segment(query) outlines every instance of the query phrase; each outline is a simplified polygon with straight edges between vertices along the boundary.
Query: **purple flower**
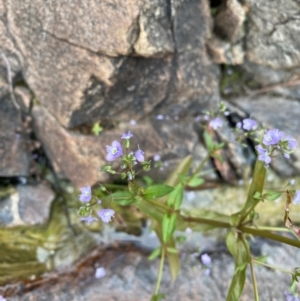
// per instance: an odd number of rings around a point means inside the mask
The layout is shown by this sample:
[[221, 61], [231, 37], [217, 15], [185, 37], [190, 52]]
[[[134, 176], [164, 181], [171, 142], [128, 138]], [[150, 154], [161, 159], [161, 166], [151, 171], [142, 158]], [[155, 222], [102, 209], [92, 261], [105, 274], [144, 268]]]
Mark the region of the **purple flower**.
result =
[[217, 117], [213, 119], [209, 122], [209, 126], [211, 126], [214, 130], [218, 130], [216, 129], [223, 126], [223, 120], [222, 122], [221, 118]]
[[97, 219], [93, 217], [89, 216], [85, 217], [82, 217], [81, 220], [82, 221], [86, 223], [88, 225], [90, 225], [93, 221], [97, 221]]
[[154, 154], [153, 160], [155, 161], [159, 161], [161, 158], [162, 157], [158, 154], [156, 154], [155, 156]]
[[156, 116], [156, 119], [159, 120], [163, 120], [164, 119], [164, 115], [160, 114]]
[[283, 132], [278, 130], [279, 129], [271, 129], [273, 130], [268, 130], [265, 134], [263, 138], [263, 143], [266, 145], [274, 145], [278, 143], [282, 138], [284, 134]]
[[104, 268], [102, 267], [100, 267], [96, 269], [95, 274], [95, 278], [99, 279], [104, 277], [106, 274], [106, 272]]
[[102, 209], [98, 211], [98, 214], [101, 219], [104, 223], [108, 223], [110, 222], [112, 217], [114, 216], [115, 212], [114, 210], [110, 209]]
[[288, 291], [285, 291], [284, 293], [286, 297], [286, 301], [299, 301], [299, 298], [292, 293]]
[[0, 301], [6, 301], [6, 300], [1, 294], [0, 297]]
[[268, 165], [271, 161], [271, 157], [269, 155], [267, 150], [265, 149], [260, 145], [256, 146], [256, 148], [258, 152], [258, 160], [262, 161], [266, 163], [266, 166], [268, 166]]
[[201, 255], [201, 259], [202, 263], [206, 266], [210, 266], [211, 264], [211, 257], [206, 253], [205, 253]]
[[134, 126], [138, 123], [134, 120], [132, 119], [131, 119], [129, 123]]
[[135, 153], [135, 157], [137, 161], [142, 162], [144, 162], [144, 152], [142, 150], [138, 149]]
[[127, 133], [123, 133], [121, 137], [121, 139], [130, 139], [132, 136], [133, 138], [133, 136], [129, 130]]
[[106, 158], [107, 161], [112, 161], [119, 157], [123, 155], [121, 144], [117, 141], [113, 141], [111, 146], [108, 146], [107, 144], [106, 149], [107, 153]]
[[300, 202], [300, 190], [296, 190], [293, 201], [293, 204], [296, 205]]
[[248, 131], [256, 129], [258, 124], [257, 123], [256, 121], [252, 119], [247, 118], [243, 120], [243, 129]]
[[89, 186], [84, 187], [80, 188], [81, 192], [81, 194], [79, 196], [79, 200], [82, 202], [88, 202], [90, 201], [92, 197], [91, 192], [91, 187]]
[[293, 138], [289, 136], [285, 139], [288, 143], [289, 149], [292, 150], [297, 147], [298, 143], [297, 143], [296, 139]]

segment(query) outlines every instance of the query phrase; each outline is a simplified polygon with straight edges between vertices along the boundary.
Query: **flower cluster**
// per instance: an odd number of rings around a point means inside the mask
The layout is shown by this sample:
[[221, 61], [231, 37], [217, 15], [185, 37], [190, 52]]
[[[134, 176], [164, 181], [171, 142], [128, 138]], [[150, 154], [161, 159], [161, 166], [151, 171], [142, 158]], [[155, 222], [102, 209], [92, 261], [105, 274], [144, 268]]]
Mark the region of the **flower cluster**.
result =
[[242, 122], [238, 122], [236, 125], [237, 128], [241, 129], [241, 128], [247, 131], [253, 131], [257, 129], [258, 127], [258, 123], [254, 119], [246, 118], [247, 119], [243, 119]]
[[[130, 131], [122, 134], [121, 139], [125, 140], [125, 151], [124, 151], [119, 141], [113, 141], [111, 145], [106, 145], [106, 161], [113, 161], [121, 157], [122, 163], [120, 167], [122, 171], [119, 173], [122, 179], [126, 178], [130, 181], [134, 180], [136, 173], [134, 167], [136, 165], [139, 163], [143, 166], [143, 170], [149, 170], [150, 166], [150, 162], [145, 161], [145, 157], [144, 152], [139, 147], [135, 152], [129, 151], [130, 144], [130, 140], [133, 136]], [[107, 165], [101, 170], [108, 172], [112, 174], [117, 174], [117, 171], [113, 169], [111, 165]]]
[[271, 162], [271, 157], [272, 153], [276, 150], [280, 152], [284, 155], [285, 159], [290, 157], [290, 155], [297, 146], [297, 141], [293, 138], [289, 136], [288, 136], [284, 138], [284, 132], [281, 131], [277, 129], [270, 129], [272, 130], [267, 130], [264, 135], [262, 141], [262, 145], [255, 146], [258, 153], [258, 160], [265, 162], [265, 166], [268, 167], [268, 166]]
[[97, 204], [101, 204], [101, 200], [96, 199], [98, 200], [92, 204], [91, 201], [93, 198], [91, 191], [91, 186], [88, 186], [80, 188], [81, 192], [79, 196], [79, 200], [84, 204], [80, 209], [81, 221], [82, 221], [89, 225], [93, 222], [98, 220], [98, 216], [104, 223], [109, 223], [114, 215], [114, 210], [107, 208], [109, 209], [102, 209], [97, 212], [97, 218], [94, 216], [92, 216], [92, 211], [93, 213], [92, 207], [96, 205]]

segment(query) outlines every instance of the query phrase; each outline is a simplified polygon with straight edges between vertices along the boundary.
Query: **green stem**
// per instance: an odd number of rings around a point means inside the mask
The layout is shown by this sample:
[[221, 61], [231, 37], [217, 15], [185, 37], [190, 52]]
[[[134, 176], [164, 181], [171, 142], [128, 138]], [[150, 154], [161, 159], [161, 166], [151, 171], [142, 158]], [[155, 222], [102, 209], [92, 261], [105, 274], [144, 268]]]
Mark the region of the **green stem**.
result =
[[150, 203], [155, 206], [160, 207], [162, 209], [163, 209], [167, 212], [171, 209], [166, 205], [163, 203], [152, 200], [145, 200], [145, 201]]
[[[237, 229], [245, 233], [250, 234], [257, 236], [266, 238], [293, 246], [299, 248], [300, 248], [300, 241], [295, 240], [270, 232], [259, 229], [252, 228], [252, 227], [241, 226], [237, 228]], [[193, 222], [205, 224], [217, 227], [218, 228], [227, 228], [227, 229], [232, 227], [229, 223], [220, 221], [202, 218], [198, 218], [181, 216], [182, 219], [188, 222]]]
[[252, 259], [250, 261], [250, 266], [252, 278], [254, 292], [255, 298], [256, 301], [259, 301], [259, 297], [258, 292], [257, 283], [254, 269], [254, 265]]
[[238, 229], [245, 233], [274, 240], [279, 242], [287, 244], [295, 247], [300, 248], [300, 241], [298, 241], [279, 235], [274, 233], [261, 230], [253, 228], [242, 226], [241, 225]]
[[254, 267], [253, 263], [251, 259], [251, 255], [249, 247], [245, 239], [244, 235], [241, 235], [241, 239], [248, 256], [249, 256], [250, 260], [250, 266], [252, 278], [253, 287], [254, 291], [255, 301], [259, 301], [258, 289], [257, 286], [256, 275], [255, 277]]
[[285, 273], [292, 275], [294, 275], [294, 272], [292, 271], [281, 268], [279, 268], [279, 267], [264, 263], [260, 261], [253, 259], [252, 258], [252, 262], [253, 262], [260, 265], [276, 270], [278, 270]]
[[165, 246], [162, 246], [162, 250], [160, 263], [158, 276], [155, 290], [155, 295], [157, 295], [159, 291], [161, 281], [163, 272], [164, 261], [165, 257]]
[[259, 230], [268, 231], [283, 232], [290, 232], [290, 230], [286, 228], [280, 227], [271, 227], [263, 226], [259, 226], [258, 228]]
[[207, 219], [203, 218], [199, 218], [191, 217], [181, 216], [181, 217], [184, 221], [191, 222], [200, 223], [209, 225], [214, 226], [220, 228], [230, 228], [232, 227], [229, 223], [215, 220]]
[[211, 155], [211, 153], [208, 153], [201, 163], [200, 164], [192, 174], [189, 178], [189, 181], [188, 179], [187, 184], [188, 186], [188, 182], [195, 176], [201, 171], [205, 164], [209, 159]]

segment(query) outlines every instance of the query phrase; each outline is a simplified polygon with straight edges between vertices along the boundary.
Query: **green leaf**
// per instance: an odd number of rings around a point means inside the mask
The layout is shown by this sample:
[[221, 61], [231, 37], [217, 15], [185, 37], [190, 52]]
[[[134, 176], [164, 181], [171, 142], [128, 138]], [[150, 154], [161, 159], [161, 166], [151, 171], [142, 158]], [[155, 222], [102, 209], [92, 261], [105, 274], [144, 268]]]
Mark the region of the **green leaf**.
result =
[[165, 298], [165, 294], [156, 294], [158, 295], [154, 295], [152, 296], [150, 301], [157, 301], [161, 300]]
[[240, 219], [237, 224], [239, 224], [246, 219], [249, 212], [248, 212], [250, 208], [254, 209], [256, 207], [255, 206], [261, 201], [254, 198], [255, 192], [259, 192], [261, 195], [263, 190], [266, 172], [266, 169], [264, 165], [264, 162], [262, 161], [257, 160], [255, 164], [252, 183], [251, 184], [249, 188], [246, 202], [244, 206], [241, 211], [233, 215], [239, 215]]
[[263, 195], [262, 197], [267, 200], [270, 201], [274, 201], [280, 197], [282, 193], [277, 191], [271, 190], [267, 190]]
[[265, 263], [269, 255], [268, 254], [266, 255], [260, 256], [255, 258], [255, 260], [261, 262], [261, 263]]
[[155, 249], [151, 252], [151, 253], [148, 258], [149, 260], [153, 260], [157, 258], [161, 253], [161, 248], [159, 247]]
[[204, 136], [203, 134], [204, 138], [205, 144], [208, 151], [208, 152], [212, 152], [214, 149], [214, 143], [210, 134], [206, 131], [204, 131]]
[[250, 253], [248, 244], [242, 236], [236, 232], [230, 230], [226, 237], [226, 244], [230, 252], [235, 260], [235, 270], [227, 296], [227, 301], [238, 301], [243, 291], [244, 286], [246, 278], [246, 273], [247, 265], [250, 261]]
[[146, 185], [147, 186], [149, 186], [153, 184], [153, 179], [151, 177], [147, 176], [143, 176], [142, 178]]
[[196, 176], [195, 176], [188, 181], [188, 186], [191, 187], [198, 187], [204, 183], [205, 183], [205, 180], [202, 178], [200, 178]]
[[221, 164], [222, 162], [223, 164], [224, 160], [218, 153], [213, 153], [211, 156], [218, 160]]
[[188, 172], [190, 168], [192, 161], [192, 156], [190, 155], [180, 161], [180, 162], [176, 167], [171, 173], [165, 182], [165, 184], [175, 187], [180, 181], [180, 179], [179, 175], [181, 175], [185, 176]]
[[226, 301], [238, 301], [243, 291], [244, 286], [246, 278], [246, 267], [243, 268], [245, 269], [236, 268], [234, 275], [232, 279], [230, 287], [228, 292]]
[[167, 252], [175, 254], [178, 254], [179, 253], [178, 249], [169, 247], [165, 250], [167, 250]]
[[170, 194], [167, 200], [167, 205], [170, 207], [174, 207], [175, 210], [179, 209], [182, 203], [183, 199], [183, 187], [180, 182], [179, 184], [177, 184], [173, 191]]
[[171, 237], [175, 230], [177, 215], [173, 213], [174, 214], [170, 214], [168, 213], [164, 215], [162, 222], [162, 236], [163, 242], [167, 242]]
[[261, 197], [261, 193], [257, 191], [256, 191], [253, 196], [253, 198], [257, 200], [261, 200], [262, 198]]
[[103, 129], [100, 125], [99, 122], [98, 122], [94, 123], [94, 124], [92, 128], [92, 133], [93, 131], [94, 135], [98, 136], [101, 131], [102, 133]]
[[157, 184], [159, 185], [153, 185], [146, 188], [143, 197], [145, 198], [143, 199], [149, 200], [156, 199], [164, 196], [168, 194], [172, 191], [173, 191], [173, 187], [171, 187], [167, 185], [161, 184]]
[[131, 204], [138, 202], [137, 201], [133, 195], [128, 191], [118, 191], [108, 196], [106, 199], [111, 200], [112, 200], [118, 204], [122, 206], [125, 206]]

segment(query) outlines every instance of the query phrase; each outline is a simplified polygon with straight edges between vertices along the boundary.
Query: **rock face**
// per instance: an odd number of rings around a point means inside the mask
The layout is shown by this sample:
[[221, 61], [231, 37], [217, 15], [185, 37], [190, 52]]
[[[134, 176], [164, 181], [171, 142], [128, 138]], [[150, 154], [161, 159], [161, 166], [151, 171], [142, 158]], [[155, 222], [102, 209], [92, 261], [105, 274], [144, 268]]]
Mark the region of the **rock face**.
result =
[[27, 176], [29, 173], [29, 161], [30, 159], [29, 142], [27, 135], [24, 132], [20, 114], [6, 95], [2, 98], [0, 98], [0, 167], [0, 176], [8, 177], [19, 176]]
[[[176, 119], [187, 114], [193, 116], [210, 107], [214, 107], [219, 98], [218, 87], [219, 69], [211, 60], [206, 50], [206, 40], [210, 34], [212, 25], [209, 6], [206, 0], [199, 1], [191, 0], [169, 2], [165, 0], [147, 1], [130, 0], [126, 1], [117, 1], [107, 0], [100, 3], [91, 0], [86, 3], [64, 1], [58, 2], [32, 2], [13, 0], [1, 0], [1, 11], [3, 18], [3, 33], [8, 41], [3, 49], [9, 60], [13, 64], [7, 44], [10, 42], [16, 49], [17, 63], [15, 69], [22, 70], [23, 78], [35, 95], [34, 104], [39, 103], [42, 108], [34, 108], [35, 132], [57, 170], [77, 184], [84, 182], [76, 180], [74, 174], [85, 166], [100, 166], [104, 158], [96, 159], [88, 158], [88, 153], [93, 153], [97, 143], [104, 146], [112, 141], [116, 134], [120, 134], [123, 129], [120, 123], [135, 119], [141, 127], [146, 128], [152, 140], [160, 134], [152, 129], [151, 118], [159, 113]], [[106, 129], [110, 129], [113, 124], [114, 130], [107, 130], [96, 139], [79, 134], [82, 127], [90, 127], [97, 121]], [[173, 149], [166, 147], [173, 138], [166, 129], [164, 140], [167, 144], [161, 143], [162, 137], [158, 138], [154, 150], [173, 153]], [[72, 142], [63, 144], [58, 138], [63, 131], [67, 137], [78, 137]], [[93, 185], [99, 177], [96, 171], [84, 181]], [[50, 118], [54, 124], [52, 130], [43, 130]], [[192, 145], [184, 150], [183, 154], [188, 154], [196, 146]], [[76, 139], [80, 140], [85, 147], [86, 151], [81, 150]], [[140, 143], [141, 148], [150, 144], [145, 141]], [[38, 115], [47, 116], [43, 122]], [[150, 148], [147, 152], [151, 156], [154, 151]], [[134, 132], [139, 137], [140, 129]], [[168, 128], [168, 122], [163, 126]]]
[[14, 190], [5, 197], [0, 200], [0, 225], [10, 226], [8, 227], [23, 225], [34, 225], [46, 223], [50, 214], [50, 210], [52, 202], [55, 196], [54, 192], [48, 186], [44, 184], [40, 184], [38, 185], [18, 185], [17, 190]]

